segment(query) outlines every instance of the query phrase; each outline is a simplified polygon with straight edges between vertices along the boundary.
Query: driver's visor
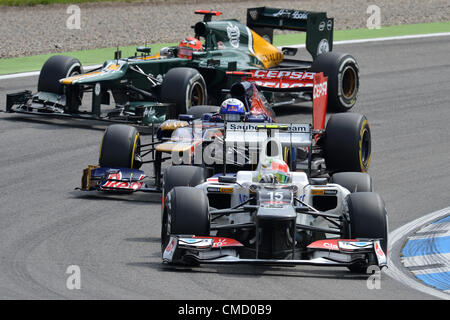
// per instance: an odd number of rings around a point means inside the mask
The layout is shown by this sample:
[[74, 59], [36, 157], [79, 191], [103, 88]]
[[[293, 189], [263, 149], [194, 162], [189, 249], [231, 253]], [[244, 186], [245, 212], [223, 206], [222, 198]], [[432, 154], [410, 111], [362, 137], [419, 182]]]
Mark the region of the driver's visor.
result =
[[183, 58], [192, 59], [193, 51], [193, 49], [189, 47], [179, 47], [178, 50], [178, 56], [179, 58]]

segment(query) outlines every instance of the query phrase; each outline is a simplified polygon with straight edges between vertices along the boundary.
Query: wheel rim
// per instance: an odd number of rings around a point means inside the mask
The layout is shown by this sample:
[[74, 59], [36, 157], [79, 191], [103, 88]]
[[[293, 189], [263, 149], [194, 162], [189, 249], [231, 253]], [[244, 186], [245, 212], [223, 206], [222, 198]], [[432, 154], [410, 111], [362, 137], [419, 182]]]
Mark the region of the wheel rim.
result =
[[193, 87], [191, 92], [191, 96], [190, 103], [188, 107], [204, 104], [203, 102], [204, 96], [202, 88], [200, 84], [199, 83], [195, 83]]
[[344, 70], [342, 74], [342, 91], [343, 95], [346, 99], [350, 99], [354, 97], [356, 95], [357, 81], [357, 74], [355, 69], [351, 66], [347, 66]]
[[166, 214], [165, 212], [162, 225], [161, 236], [161, 249], [163, 253], [165, 250], [170, 238], [170, 216], [167, 212]]
[[361, 153], [360, 158], [361, 156], [361, 162], [363, 171], [367, 171], [369, 165], [370, 159], [371, 149], [370, 138], [370, 134], [369, 129], [365, 128], [362, 134], [361, 149]]

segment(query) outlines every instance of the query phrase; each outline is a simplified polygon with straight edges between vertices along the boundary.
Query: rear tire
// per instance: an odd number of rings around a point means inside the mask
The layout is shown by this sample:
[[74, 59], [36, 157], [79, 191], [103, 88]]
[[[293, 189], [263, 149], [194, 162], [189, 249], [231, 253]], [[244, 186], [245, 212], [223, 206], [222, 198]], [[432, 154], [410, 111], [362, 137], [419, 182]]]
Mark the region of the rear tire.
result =
[[162, 221], [161, 236], [161, 249], [162, 255], [170, 239], [170, 235], [185, 235], [206, 236], [210, 236], [210, 223], [208, 198], [201, 189], [189, 187], [174, 187], [168, 194], [164, 205]]
[[130, 125], [118, 124], [113, 124], [106, 129], [102, 140], [99, 159], [100, 166], [104, 167], [133, 168], [138, 169], [141, 164], [139, 157], [140, 140], [140, 136], [136, 128]]
[[355, 58], [349, 54], [333, 52], [325, 52], [327, 53], [320, 54], [312, 64], [311, 71], [316, 72], [323, 72], [328, 78], [328, 107], [330, 111], [341, 112], [345, 112], [351, 109], [355, 105], [359, 89], [359, 68]]
[[296, 164], [297, 164], [296, 159], [296, 149], [294, 148], [288, 147], [284, 147], [283, 150], [283, 160], [288, 164], [290, 171], [294, 172], [298, 170], [297, 169]]
[[342, 172], [340, 173], [333, 174], [330, 180], [330, 183], [334, 183], [340, 185], [348, 190], [352, 193], [357, 192], [373, 192], [372, 179], [367, 173], [353, 172]]
[[334, 114], [330, 116], [326, 126], [326, 136], [324, 142], [324, 149], [326, 166], [328, 171], [332, 173], [337, 172], [367, 172], [370, 166], [371, 150], [371, 132], [367, 118], [363, 115], [356, 113], [348, 113], [344, 114]]
[[186, 114], [192, 106], [207, 104], [207, 89], [205, 81], [202, 75], [195, 69], [183, 67], [171, 68], [165, 75], [161, 88], [161, 102], [171, 103], [175, 103], [175, 117], [177, 118], [179, 114]]
[[[380, 238], [380, 245], [386, 255], [388, 244], [388, 229], [387, 214], [384, 201], [377, 193], [371, 192], [359, 192], [350, 194], [346, 199], [349, 213], [349, 238], [353, 239], [362, 238], [375, 239]], [[350, 271], [358, 273], [366, 273], [368, 266], [366, 263], [361, 263], [349, 267]]]

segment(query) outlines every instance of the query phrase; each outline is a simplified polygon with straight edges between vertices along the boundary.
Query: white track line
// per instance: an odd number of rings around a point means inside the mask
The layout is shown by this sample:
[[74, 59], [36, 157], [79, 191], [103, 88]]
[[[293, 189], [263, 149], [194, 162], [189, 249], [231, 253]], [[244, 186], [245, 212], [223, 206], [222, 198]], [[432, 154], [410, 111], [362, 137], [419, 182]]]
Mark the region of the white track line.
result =
[[450, 222], [442, 222], [444, 223], [432, 224], [427, 226], [421, 229], [415, 234], [409, 237], [408, 236], [408, 240], [427, 239], [431, 237], [435, 238], [440, 237], [446, 237], [450, 236]]
[[412, 267], [425, 266], [431, 263], [431, 262], [436, 263], [434, 262], [443, 263], [445, 266], [450, 260], [450, 253], [445, 253], [447, 254], [433, 254], [416, 256], [406, 257], [402, 257], [401, 260], [403, 264], [406, 268]]
[[[422, 38], [435, 37], [450, 36], [450, 32], [444, 32], [442, 33], [421, 34], [415, 35], [395, 36], [391, 37], [371, 38], [367, 39], [347, 40], [337, 41], [333, 42], [333, 45], [350, 44], [366, 43], [373, 42], [378, 42], [396, 40], [401, 40]], [[33, 72], [29, 72], [13, 74], [5, 75], [0, 76], [0, 80], [12, 79], [17, 78], [34, 76], [39, 75], [40, 71], [35, 71]], [[285, 47], [301, 48], [305, 48], [305, 44], [301, 44], [299, 45], [290, 45]], [[101, 66], [100, 64], [95, 66], [89, 66], [85, 67], [86, 69], [90, 68], [93, 69]]]
[[[415, 276], [420, 275], [424, 275], [441, 273], [445, 273], [450, 272], [450, 267], [438, 267], [436, 268], [432, 268], [421, 270], [411, 271]], [[450, 300], [450, 297], [446, 298]], [[441, 291], [442, 293], [442, 290]]]
[[[418, 230], [420, 227], [440, 218], [447, 216], [450, 212], [450, 207], [428, 214], [409, 223], [393, 231], [389, 235], [389, 260], [388, 269], [384, 272], [394, 279], [412, 288], [445, 300], [450, 300], [450, 297], [448, 293], [441, 291], [425, 285], [412, 276], [408, 275], [397, 267], [393, 261], [392, 256], [394, 253], [397, 260], [397, 254], [400, 254], [401, 247], [407, 236]], [[398, 252], [393, 252], [398, 248]], [[401, 261], [397, 262], [401, 265]]]
[[[424, 38], [435, 37], [450, 36], [450, 32], [444, 32], [442, 33], [421, 34], [413, 35], [397, 36], [387, 37], [373, 38], [365, 39], [347, 40], [335, 41], [334, 40], [333, 45], [350, 44], [367, 43], [372, 42], [377, 42], [397, 40], [402, 40], [413, 39]], [[301, 48], [305, 47], [305, 43], [300, 45], [295, 45], [285, 46], [288, 47], [292, 47]]]
[[[3, 75], [0, 76], [0, 80], [12, 79], [26, 77], [36, 76], [40, 74], [40, 71], [32, 71], [34, 72], [29, 72], [13, 74]], [[100, 67], [103, 65], [93, 65], [91, 66], [86, 66], [84, 67], [85, 71], [89, 71]]]

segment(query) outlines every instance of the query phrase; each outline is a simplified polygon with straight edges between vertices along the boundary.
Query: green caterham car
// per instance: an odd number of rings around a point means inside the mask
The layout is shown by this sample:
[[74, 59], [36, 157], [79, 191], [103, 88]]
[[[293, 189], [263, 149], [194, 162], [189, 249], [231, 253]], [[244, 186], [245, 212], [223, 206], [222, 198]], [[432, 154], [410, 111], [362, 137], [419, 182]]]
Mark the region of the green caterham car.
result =
[[[25, 91], [7, 94], [6, 111], [50, 116], [69, 117], [131, 123], [138, 126], [145, 126], [161, 123], [165, 120], [186, 113], [192, 105], [219, 105], [227, 96], [228, 90], [234, 82], [250, 75], [273, 107], [312, 100], [313, 86], [299, 86], [297, 82], [290, 80], [311, 79], [315, 73], [321, 72], [328, 77], [328, 110], [344, 112], [352, 108], [356, 101], [359, 85], [358, 63], [350, 54], [332, 52], [334, 19], [326, 17], [326, 13], [261, 7], [247, 9], [247, 25], [233, 19], [225, 20], [211, 19], [222, 14], [220, 12], [198, 10], [194, 13], [203, 15], [203, 20], [193, 25], [193, 37], [186, 38], [177, 46], [163, 48], [155, 54], [147, 47], [138, 47], [134, 56], [122, 59], [120, 50], [115, 51], [114, 59], [106, 61], [101, 67], [86, 72], [78, 59], [66, 56], [56, 55], [48, 59], [41, 69], [36, 93]], [[312, 57], [312, 62], [299, 59], [299, 47], [278, 48], [272, 44], [274, 29], [292, 30], [306, 33], [306, 49]], [[92, 92], [92, 99], [88, 98], [87, 92]], [[90, 107], [83, 106], [90, 103]]]

